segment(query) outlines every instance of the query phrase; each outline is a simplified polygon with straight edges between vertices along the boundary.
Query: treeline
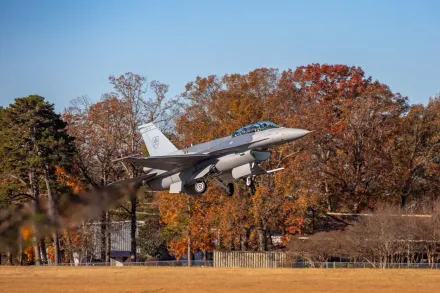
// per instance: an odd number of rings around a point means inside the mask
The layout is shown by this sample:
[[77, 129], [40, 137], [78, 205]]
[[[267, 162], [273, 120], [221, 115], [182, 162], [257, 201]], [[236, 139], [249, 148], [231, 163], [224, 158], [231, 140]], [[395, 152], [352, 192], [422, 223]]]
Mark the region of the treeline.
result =
[[[174, 116], [180, 105], [175, 99], [166, 99], [167, 86], [157, 81], [147, 82], [146, 78], [132, 73], [128, 73], [119, 77], [110, 76], [109, 80], [115, 91], [103, 95], [99, 102], [93, 103], [86, 97], [75, 98], [61, 115], [55, 113], [53, 105], [36, 95], [16, 99], [8, 108], [1, 109], [0, 148], [1, 183], [0, 188], [0, 198], [4, 211], [1, 216], [0, 237], [0, 249], [8, 254], [8, 262], [25, 263], [72, 262], [74, 253], [81, 259], [110, 261], [110, 243], [111, 221], [128, 219], [131, 223], [130, 239], [131, 245], [131, 261], [137, 261], [137, 221], [138, 209], [152, 196], [147, 192], [137, 192], [138, 186], [123, 184], [105, 188], [118, 181], [139, 176], [142, 170], [113, 160], [126, 156], [145, 153], [136, 126], [153, 120], [165, 130], [172, 126]], [[99, 232], [90, 221], [99, 221]], [[100, 244], [101, 255], [92, 255]]]
[[337, 231], [321, 232], [309, 237], [304, 237], [292, 240], [288, 245], [293, 257], [304, 260], [313, 266], [324, 266], [326, 261], [368, 262], [377, 267], [385, 268], [391, 265], [404, 263], [409, 264], [425, 261], [433, 267], [440, 259], [440, 202], [437, 200], [433, 202], [422, 202], [408, 211], [395, 206], [381, 206], [375, 212], [362, 215], [350, 220], [345, 230]]
[[[282, 235], [282, 246], [291, 238], [310, 228], [305, 216], [310, 209], [319, 212], [337, 211], [344, 212], [372, 211], [386, 204], [398, 205], [404, 212], [410, 209], [410, 202], [436, 199], [440, 188], [440, 97], [431, 98], [426, 105], [409, 105], [407, 98], [392, 92], [388, 86], [365, 75], [361, 68], [342, 65], [327, 65], [313, 64], [281, 72], [276, 69], [260, 68], [245, 74], [199, 77], [187, 84], [184, 92], [176, 98], [167, 96], [168, 86], [156, 81], [148, 82], [145, 77], [130, 73], [109, 79], [115, 92], [104, 94], [97, 103], [85, 97], [74, 99], [61, 115], [59, 132], [67, 136], [63, 141], [73, 142], [74, 152], [66, 154], [46, 148], [52, 157], [59, 153], [57, 158], [46, 160], [44, 152], [34, 149], [35, 157], [28, 165], [15, 165], [10, 162], [26, 162], [29, 150], [20, 148], [23, 139], [32, 142], [29, 125], [33, 125], [48, 137], [53, 137], [43, 124], [28, 122], [40, 115], [41, 103], [51, 108], [52, 115], [54, 107], [43, 100], [26, 108], [16, 108], [20, 101], [28, 102], [32, 97], [19, 99], [0, 113], [3, 118], [14, 109], [18, 109], [17, 119], [1, 118], [1, 195], [4, 208], [31, 200], [28, 196], [14, 197], [17, 190], [31, 192], [29, 178], [38, 178], [34, 185], [39, 187], [62, 185], [67, 197], [91, 188], [102, 189], [115, 182], [140, 175], [142, 170], [113, 159], [136, 154], [148, 155], [136, 129], [142, 123], [154, 121], [179, 148], [228, 135], [242, 126], [257, 121], [270, 120], [282, 126], [308, 129], [315, 131], [300, 141], [273, 149], [271, 158], [263, 164], [263, 168], [272, 169], [282, 167], [287, 168], [275, 175], [260, 176], [256, 181], [256, 192], [253, 196], [242, 182], [238, 182], [236, 197], [227, 197], [222, 189], [211, 182], [207, 193], [199, 197], [143, 191], [131, 192], [116, 204], [109, 204], [110, 209], [85, 216], [99, 219], [103, 260], [109, 260], [110, 246], [108, 223], [114, 220], [131, 220], [131, 261], [137, 260], [136, 247], [145, 247], [144, 254], [157, 257], [165, 247], [176, 256], [200, 252], [205, 255], [214, 249], [247, 250], [266, 250], [276, 248], [271, 236]], [[71, 261], [68, 256], [76, 249], [85, 253], [86, 234], [84, 225], [79, 229], [56, 230], [64, 236], [58, 243], [65, 247], [62, 261]], [[54, 233], [33, 241], [34, 247], [51, 246], [57, 237]], [[53, 206], [59, 206], [62, 192], [53, 187]], [[136, 238], [137, 220], [146, 220], [141, 236]], [[45, 161], [49, 166], [49, 177], [45, 180]], [[47, 191], [38, 196], [51, 198]], [[29, 170], [35, 170], [36, 175], [29, 177]], [[154, 239], [146, 240], [145, 235], [154, 235]]]
[[186, 253], [189, 242], [194, 250], [213, 249], [214, 242], [218, 249], [247, 250], [265, 250], [275, 248], [271, 235], [281, 235], [283, 245], [293, 236], [306, 232], [311, 233], [309, 222], [305, 216], [310, 209], [319, 212], [358, 212], [372, 210], [384, 204], [394, 204], [406, 209], [409, 202], [437, 198], [440, 186], [440, 98], [430, 99], [427, 105], [409, 105], [407, 98], [391, 91], [388, 86], [365, 76], [361, 68], [341, 65], [325, 65], [313, 64], [281, 72], [275, 69], [260, 68], [246, 74], [200, 77], [187, 85], [182, 96], [190, 102], [177, 121], [176, 128], [177, 138], [185, 145], [228, 135], [241, 126], [253, 121], [270, 120], [282, 126], [296, 127], [315, 131], [307, 137], [292, 144], [274, 148], [271, 158], [263, 164], [263, 168], [272, 169], [282, 167], [287, 168], [273, 176], [260, 176], [257, 180], [257, 192], [252, 196], [242, 182], [238, 183], [238, 195], [232, 198], [225, 197], [221, 188], [211, 184], [208, 194], [190, 203], [187, 198], [165, 194], [157, 198], [158, 206], [170, 237], [168, 241], [173, 252]]

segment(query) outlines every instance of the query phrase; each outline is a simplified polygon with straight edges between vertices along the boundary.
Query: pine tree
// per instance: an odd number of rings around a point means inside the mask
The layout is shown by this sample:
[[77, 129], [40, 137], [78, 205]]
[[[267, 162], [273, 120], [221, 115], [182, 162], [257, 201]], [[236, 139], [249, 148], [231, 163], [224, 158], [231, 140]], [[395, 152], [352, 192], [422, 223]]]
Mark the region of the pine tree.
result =
[[[54, 187], [56, 186], [55, 167], [59, 165], [69, 171], [71, 158], [75, 151], [73, 138], [68, 135], [65, 129], [67, 125], [54, 110], [54, 105], [47, 102], [42, 96], [32, 95], [24, 98], [17, 98], [14, 103], [4, 110], [1, 116], [3, 126], [0, 132], [0, 166], [3, 171], [2, 177], [12, 184], [20, 184], [21, 188], [13, 189], [8, 188], [9, 198], [16, 198], [20, 197], [29, 198], [33, 201], [36, 215], [41, 213], [39, 204], [42, 188], [46, 189], [49, 201], [48, 216], [51, 221], [56, 222], [57, 218], [57, 198]], [[60, 263], [60, 250], [58, 238], [56, 231], [52, 236], [54, 241], [56, 263]], [[35, 252], [38, 264], [40, 255], [37, 237], [34, 241]]]

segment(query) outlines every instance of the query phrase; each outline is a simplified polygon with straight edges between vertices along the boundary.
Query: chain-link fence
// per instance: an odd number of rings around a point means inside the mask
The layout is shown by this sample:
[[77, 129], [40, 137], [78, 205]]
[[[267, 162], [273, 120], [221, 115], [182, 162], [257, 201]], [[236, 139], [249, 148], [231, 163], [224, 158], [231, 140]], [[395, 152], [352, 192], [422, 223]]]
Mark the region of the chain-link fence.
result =
[[[357, 262], [317, 262], [295, 261], [284, 261], [273, 265], [271, 268], [310, 268], [333, 269], [353, 269], [368, 268], [375, 269], [373, 268], [392, 269], [440, 269], [440, 263], [435, 263], [431, 264], [427, 263], [385, 263]], [[147, 267], [188, 267], [188, 261], [184, 260], [179, 261], [174, 260], [172, 261], [157, 261], [135, 262], [130, 262], [115, 264], [116, 263], [95, 262], [70, 264], [72, 263], [52, 264], [46, 264], [46, 266], [87, 266], [91, 267], [96, 266], [98, 267], [103, 266], [127, 266], [131, 267], [133, 266], [140, 267], [138, 266]], [[199, 267], [214, 267], [214, 261], [208, 260], [210, 261], [193, 260], [190, 266]], [[228, 266], [223, 265], [223, 267], [244, 267], [244, 266], [232, 265]]]
[[[104, 266], [150, 266], [155, 267], [159, 266], [172, 267], [183, 267], [188, 266], [188, 260], [183, 260], [177, 261], [176, 259], [171, 261], [156, 261], [134, 262], [124, 262], [126, 263], [118, 262], [95, 262], [81, 263], [77, 263], [45, 264], [45, 266]], [[191, 262], [191, 266], [204, 267], [213, 267], [213, 261], [193, 260]]]
[[375, 268], [398, 269], [440, 269], [440, 264], [438, 263], [428, 264], [430, 263], [383, 263], [361, 262], [295, 262], [288, 264], [288, 267], [295, 268], [323, 268], [327, 269], [348, 268]]

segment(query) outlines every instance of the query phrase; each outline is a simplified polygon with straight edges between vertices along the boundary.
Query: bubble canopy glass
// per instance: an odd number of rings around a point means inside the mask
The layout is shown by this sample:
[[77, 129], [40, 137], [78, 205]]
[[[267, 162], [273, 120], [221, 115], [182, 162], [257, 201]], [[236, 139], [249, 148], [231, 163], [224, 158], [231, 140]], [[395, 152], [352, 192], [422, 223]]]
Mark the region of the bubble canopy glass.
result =
[[273, 128], [278, 128], [280, 127], [276, 124], [272, 122], [268, 121], [261, 121], [263, 122], [259, 122], [251, 124], [250, 124], [241, 128], [236, 131], [233, 132], [232, 137], [238, 136], [241, 135], [248, 133], [254, 132], [261, 131]]

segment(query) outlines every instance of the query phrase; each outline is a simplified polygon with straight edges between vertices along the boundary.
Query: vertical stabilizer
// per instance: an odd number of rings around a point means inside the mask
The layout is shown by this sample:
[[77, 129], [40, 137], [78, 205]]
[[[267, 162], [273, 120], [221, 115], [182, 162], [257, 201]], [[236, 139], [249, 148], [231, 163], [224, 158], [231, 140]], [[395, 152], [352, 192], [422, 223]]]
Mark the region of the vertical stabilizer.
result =
[[142, 136], [146, 146], [151, 157], [152, 156], [161, 156], [169, 154], [178, 150], [160, 130], [151, 122], [140, 126], [138, 128]]

